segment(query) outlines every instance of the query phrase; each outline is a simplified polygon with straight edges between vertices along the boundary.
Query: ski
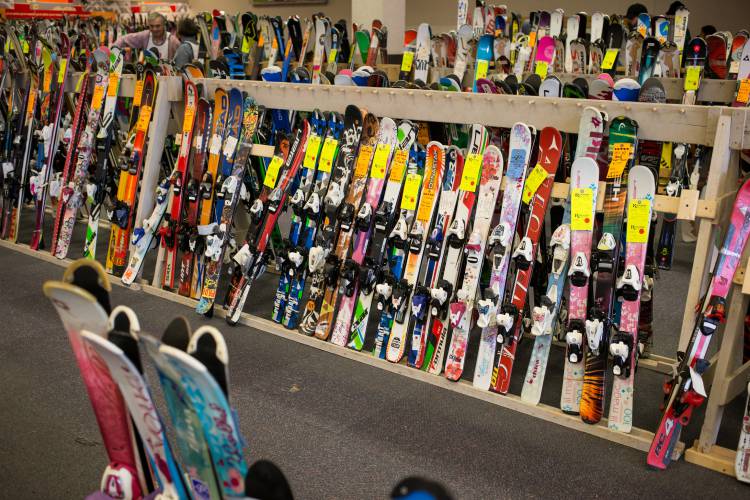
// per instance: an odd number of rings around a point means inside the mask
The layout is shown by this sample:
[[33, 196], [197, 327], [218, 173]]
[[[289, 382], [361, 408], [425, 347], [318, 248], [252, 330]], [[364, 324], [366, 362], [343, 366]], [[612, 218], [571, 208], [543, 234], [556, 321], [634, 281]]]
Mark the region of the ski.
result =
[[[503, 156], [496, 146], [491, 145], [486, 148], [482, 157], [481, 176], [472, 229], [465, 246], [466, 255], [461, 288], [455, 293], [455, 299], [449, 306], [450, 321], [452, 336], [445, 364], [445, 375], [448, 380], [458, 381], [462, 375], [471, 326], [475, 299], [484, 261], [485, 248], [495, 207], [501, 186], [503, 166]], [[470, 165], [468, 161], [464, 170]]]
[[626, 253], [623, 272], [617, 281], [617, 291], [622, 301], [618, 329], [609, 341], [609, 351], [613, 358], [612, 372], [615, 377], [613, 382], [608, 419], [608, 427], [612, 430], [629, 433], [632, 428], [634, 380], [638, 355], [638, 333], [639, 329], [640, 299], [643, 283], [653, 203], [655, 194], [655, 179], [650, 169], [641, 165], [635, 165], [628, 174], [628, 199], [625, 247]]
[[524, 187], [522, 201], [530, 206], [530, 213], [523, 236], [513, 253], [512, 257], [515, 263], [515, 277], [510, 299], [501, 306], [496, 317], [497, 325], [497, 341], [493, 363], [490, 387], [492, 391], [504, 394], [508, 391], [515, 353], [522, 331], [521, 321], [538, 249], [538, 242], [543, 229], [543, 224], [561, 154], [562, 140], [560, 133], [554, 128], [546, 127], [540, 132], [538, 162], [527, 177]]
[[498, 305], [501, 305], [504, 299], [512, 249], [517, 231], [517, 225], [521, 208], [521, 200], [533, 138], [532, 132], [528, 126], [522, 123], [516, 123], [511, 129], [509, 145], [509, 157], [505, 177], [505, 189], [503, 194], [500, 220], [490, 234], [487, 244], [488, 248], [487, 252], [491, 267], [489, 286], [483, 299], [478, 302], [477, 307], [479, 314], [477, 324], [482, 328], [474, 373], [473, 386], [488, 391], [491, 382], [492, 366], [496, 345], [495, 322]]
[[746, 402], [739, 441], [737, 447], [737, 451], [735, 461], [735, 474], [738, 480], [743, 482], [750, 483], [750, 381], [748, 384], [748, 396]]
[[731, 284], [750, 232], [750, 181], [745, 181], [738, 191], [723, 244], [716, 262], [710, 286], [700, 305], [691, 337], [684, 353], [679, 353], [679, 362], [674, 377], [666, 381], [664, 386], [665, 394], [663, 414], [648, 453], [647, 462], [649, 466], [659, 469], [666, 469], [672, 458], [672, 453], [679, 439], [682, 429], [689, 423], [693, 410], [701, 405], [706, 395], [701, 373], [709, 366], [705, 356], [714, 333], [725, 319], [726, 299], [729, 293]]

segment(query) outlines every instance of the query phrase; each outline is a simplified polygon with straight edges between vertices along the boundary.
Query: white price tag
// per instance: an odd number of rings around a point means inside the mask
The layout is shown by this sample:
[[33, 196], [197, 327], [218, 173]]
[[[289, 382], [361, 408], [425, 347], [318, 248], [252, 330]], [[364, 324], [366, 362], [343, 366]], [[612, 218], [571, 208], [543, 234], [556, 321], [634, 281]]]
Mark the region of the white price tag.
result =
[[227, 157], [231, 159], [234, 155], [235, 150], [238, 142], [237, 138], [232, 136], [228, 136], [224, 142], [223, 154]]
[[218, 134], [214, 134], [212, 137], [211, 142], [209, 148], [209, 153], [212, 155], [216, 155], [220, 153], [222, 140], [220, 136]]

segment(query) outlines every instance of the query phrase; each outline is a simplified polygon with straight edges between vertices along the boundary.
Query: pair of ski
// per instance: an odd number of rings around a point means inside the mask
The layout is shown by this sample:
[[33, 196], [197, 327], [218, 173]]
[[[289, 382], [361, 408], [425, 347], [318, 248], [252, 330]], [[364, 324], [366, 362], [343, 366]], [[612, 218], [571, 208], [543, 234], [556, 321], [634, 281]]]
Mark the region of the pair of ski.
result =
[[[214, 327], [204, 326], [192, 334], [185, 318], [178, 318], [169, 325], [161, 341], [141, 333], [136, 315], [128, 307], [120, 306], [110, 310], [108, 277], [96, 261], [82, 259], [71, 264], [60, 281], [48, 281], [43, 289], [55, 306], [68, 334], [90, 397], [110, 461], [102, 481], [102, 491], [115, 498], [138, 498], [157, 487], [164, 497], [178, 499], [242, 496], [247, 468], [243, 453], [244, 442], [228, 400], [227, 352], [223, 337]], [[166, 435], [164, 423], [156, 408], [139, 358], [139, 348], [144, 348], [155, 364], [178, 441], [182, 464], [178, 463]]]

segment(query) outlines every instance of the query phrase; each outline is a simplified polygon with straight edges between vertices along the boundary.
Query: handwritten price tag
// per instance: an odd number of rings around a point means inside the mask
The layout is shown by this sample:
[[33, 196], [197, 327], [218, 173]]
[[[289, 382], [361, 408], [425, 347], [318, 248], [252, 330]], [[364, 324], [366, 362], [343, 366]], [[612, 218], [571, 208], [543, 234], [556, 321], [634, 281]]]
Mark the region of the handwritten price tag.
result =
[[389, 181], [399, 182], [403, 179], [406, 168], [408, 157], [408, 151], [403, 149], [398, 149], [394, 155], [390, 174]]
[[472, 192], [477, 189], [477, 185], [481, 171], [482, 161], [482, 155], [474, 153], [468, 155], [468, 157], [465, 162], [462, 174], [461, 182], [459, 186], [459, 190]]
[[119, 75], [114, 73], [109, 75], [109, 79], [107, 93], [107, 97], [117, 97], [119, 89]]
[[407, 173], [401, 203], [401, 210], [415, 210], [416, 206], [422, 179], [420, 175], [416, 173]]
[[621, 177], [627, 164], [630, 159], [633, 149], [633, 145], [629, 143], [616, 143], [613, 148], [612, 157], [607, 174], [607, 178], [617, 178]]
[[626, 242], [631, 243], [647, 243], [648, 239], [648, 233], [651, 217], [651, 204], [650, 200], [644, 199], [636, 199], [629, 202], [627, 217], [627, 225]]
[[619, 53], [619, 49], [615, 48], [609, 48], [606, 52], [601, 64], [601, 70], [609, 70], [613, 68], [616, 61]]
[[549, 65], [547, 62], [543, 61], [537, 61], [536, 64], [535, 69], [535, 73], [541, 77], [542, 79], [546, 78], [548, 71]]
[[539, 188], [548, 175], [547, 171], [539, 164], [537, 164], [527, 177], [524, 187], [524, 191], [522, 197], [522, 201], [527, 204], [529, 204]]
[[686, 71], [684, 85], [684, 91], [697, 91], [698, 89], [701, 77], [702, 69], [700, 66], [687, 66]]
[[303, 161], [303, 167], [309, 169], [314, 169], [316, 164], [318, 153], [320, 149], [321, 140], [320, 136], [316, 135], [311, 135], [307, 142], [304, 160]]
[[746, 104], [750, 99], [750, 79], [744, 79], [740, 81], [737, 93], [736, 101], [739, 103]]
[[587, 231], [593, 230], [593, 215], [594, 211], [593, 192], [592, 188], [576, 188], [571, 191], [571, 230], [578, 231], [576, 230]]
[[415, 55], [414, 51], [407, 51], [403, 53], [402, 62], [400, 70], [402, 72], [407, 72], [411, 71]]
[[133, 106], [140, 106], [142, 98], [144, 84], [144, 80], [138, 80], [135, 85], [134, 95], [133, 100]]
[[476, 68], [475, 79], [486, 78], [488, 72], [489, 62], [485, 60], [478, 60], [476, 63]]
[[280, 170], [283, 164], [283, 159], [278, 156], [274, 156], [269, 164], [265, 176], [263, 185], [271, 189], [275, 188], [276, 184]]
[[46, 93], [51, 91], [52, 75], [52, 70], [51, 66], [50, 66], [45, 69], [44, 73], [43, 86], [43, 91]]
[[330, 137], [324, 141], [323, 148], [320, 157], [319, 169], [323, 172], [331, 172], [332, 168], [332, 164], [335, 156], [338, 145], [338, 141]]
[[368, 171], [373, 154], [373, 146], [366, 145], [361, 147], [359, 153], [354, 173], [354, 177], [367, 177]]
[[375, 151], [371, 173], [371, 177], [375, 179], [384, 179], [386, 175], [388, 161], [391, 148], [389, 144], [378, 144]]
[[104, 90], [103, 86], [97, 85], [94, 89], [92, 97], [91, 106], [94, 110], [101, 109], [103, 101], [104, 95]]
[[64, 58], [60, 61], [60, 64], [58, 72], [58, 84], [62, 84], [65, 78], [66, 73], [67, 69], [68, 59]]
[[528, 36], [528, 46], [529, 48], [533, 48], [536, 44], [537, 33], [533, 30]]
[[138, 120], [136, 127], [137, 131], [145, 132], [147, 131], [151, 116], [151, 106], [145, 105], [141, 107]]

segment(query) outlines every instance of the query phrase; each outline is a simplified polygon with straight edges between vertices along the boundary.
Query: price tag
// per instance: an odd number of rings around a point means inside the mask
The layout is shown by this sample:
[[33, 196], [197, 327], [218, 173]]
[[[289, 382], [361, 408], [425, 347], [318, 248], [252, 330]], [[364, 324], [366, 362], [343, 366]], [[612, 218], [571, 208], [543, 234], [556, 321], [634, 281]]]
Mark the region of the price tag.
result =
[[750, 99], [750, 79], [744, 79], [740, 81], [739, 86], [737, 93], [736, 101], [739, 103], [746, 104]]
[[684, 83], [684, 91], [695, 91], [698, 89], [700, 81], [702, 69], [700, 66], [686, 66], [686, 71]]
[[95, 85], [92, 97], [91, 106], [94, 110], [100, 109], [101, 108], [104, 96], [104, 90], [103, 86]]
[[400, 70], [402, 72], [407, 72], [411, 71], [412, 65], [414, 60], [415, 54], [413, 51], [408, 50], [403, 53], [402, 62]]
[[151, 106], [145, 105], [141, 107], [138, 120], [136, 127], [136, 131], [146, 132], [148, 125], [150, 121], [151, 113]]
[[634, 146], [630, 143], [618, 143], [613, 146], [612, 159], [611, 159], [607, 174], [607, 178], [617, 178], [621, 177], [627, 164], [630, 159], [632, 152]]
[[332, 48], [329, 54], [328, 60], [329, 64], [333, 64], [337, 61], [338, 49], [334, 49]]
[[133, 106], [140, 106], [142, 98], [144, 84], [144, 80], [138, 80], [135, 85], [133, 101]]
[[422, 179], [420, 175], [416, 173], [407, 173], [401, 201], [401, 210], [414, 210], [416, 206]]
[[61, 59], [59, 68], [58, 73], [58, 84], [62, 84], [64, 80], [67, 69], [68, 60], [66, 58], [62, 58], [64, 59]]
[[322, 172], [326, 172], [330, 173], [332, 169], [332, 165], [338, 144], [338, 140], [328, 137], [324, 142], [323, 148], [321, 152], [319, 164], [319, 168]]
[[222, 140], [220, 135], [216, 134], [213, 134], [209, 147], [209, 155], [216, 155], [220, 153]]
[[80, 93], [81, 91], [84, 78], [88, 78], [89, 74], [86, 72], [80, 74], [75, 86], [75, 93]]
[[423, 185], [423, 187], [416, 219], [426, 223], [431, 219], [433, 206], [434, 206], [434, 201], [437, 191], [434, 187], [431, 190], [429, 184]]
[[528, 205], [537, 191], [548, 175], [547, 171], [538, 163], [531, 171], [526, 180], [522, 197], [522, 201]]
[[475, 153], [469, 155], [465, 162], [459, 187], [460, 190], [473, 192], [476, 190], [482, 164], [482, 155]]
[[194, 123], [195, 109], [192, 107], [186, 107], [185, 111], [183, 123], [183, 132], [189, 132], [193, 127]]
[[193, 143], [193, 147], [198, 150], [201, 150], [203, 147], [203, 135], [201, 134], [196, 134], [194, 137]]
[[486, 78], [488, 71], [489, 62], [485, 60], [477, 60], [476, 65], [475, 81], [482, 78]]
[[637, 28], [637, 32], [644, 38], [648, 37], [647, 36], [647, 29], [645, 25], [640, 23], [638, 23]]
[[367, 177], [368, 172], [370, 164], [373, 154], [373, 146], [366, 145], [361, 147], [359, 153], [354, 173], [354, 177]]
[[244, 36], [243, 39], [241, 48], [241, 52], [244, 54], [248, 54], [250, 51], [250, 41], [249, 37]]
[[234, 155], [234, 154], [238, 140], [235, 136], [229, 136], [224, 140], [223, 154], [230, 160]]
[[402, 149], [396, 150], [396, 152], [392, 161], [391, 170], [389, 178], [389, 181], [400, 182], [403, 178], [407, 163], [409, 151]]
[[119, 89], [119, 75], [114, 73], [110, 74], [109, 78], [107, 94], [107, 97], [117, 97]]
[[314, 169], [315, 167], [318, 154], [320, 148], [321, 140], [320, 136], [314, 134], [310, 136], [307, 142], [304, 160], [303, 161], [303, 167], [309, 169]]
[[736, 74], [739, 72], [740, 66], [740, 61], [731, 61], [730, 65], [729, 66], [729, 73], [732, 74]]
[[43, 90], [46, 94], [47, 93], [51, 91], [52, 73], [52, 71], [51, 66], [46, 69], [45, 68], [43, 83]]
[[375, 179], [384, 179], [386, 175], [387, 166], [391, 148], [389, 144], [378, 144], [375, 150], [371, 172], [371, 177]]
[[606, 52], [601, 64], [601, 70], [609, 70], [613, 68], [616, 61], [619, 53], [619, 49], [615, 48], [609, 48]]
[[651, 215], [651, 201], [646, 199], [637, 199], [629, 201], [627, 216], [627, 227], [626, 242], [631, 243], [648, 243], [648, 230], [650, 225]]
[[31, 91], [29, 94], [26, 113], [26, 123], [30, 122], [34, 114], [34, 109], [37, 95], [37, 91]]
[[536, 43], [537, 33], [533, 30], [528, 36], [528, 45], [529, 49], [534, 47]]
[[[672, 158], [673, 144], [669, 142], [662, 143], [662, 149], [659, 170], [659, 179], [663, 179], [665, 184], [671, 176], [672, 164], [671, 162]], [[665, 189], [665, 185], [659, 185], [659, 190], [660, 194], [664, 194]]]
[[278, 156], [274, 156], [269, 164], [265, 176], [263, 185], [271, 189], [275, 188], [279, 173], [281, 168], [283, 164], [283, 159]]
[[571, 230], [589, 231], [593, 230], [593, 211], [594, 213], [593, 190], [590, 188], [576, 188], [571, 191]]
[[548, 72], [549, 64], [545, 61], [537, 61], [536, 64], [535, 69], [535, 73], [541, 77], [542, 79], [546, 78]]

